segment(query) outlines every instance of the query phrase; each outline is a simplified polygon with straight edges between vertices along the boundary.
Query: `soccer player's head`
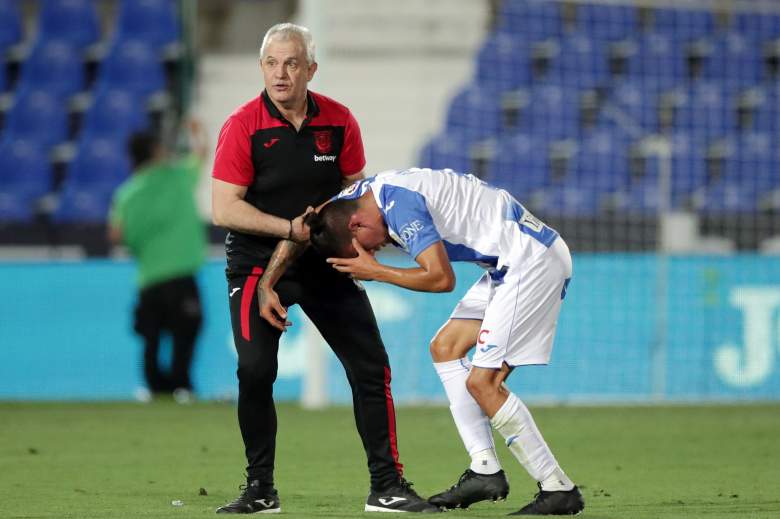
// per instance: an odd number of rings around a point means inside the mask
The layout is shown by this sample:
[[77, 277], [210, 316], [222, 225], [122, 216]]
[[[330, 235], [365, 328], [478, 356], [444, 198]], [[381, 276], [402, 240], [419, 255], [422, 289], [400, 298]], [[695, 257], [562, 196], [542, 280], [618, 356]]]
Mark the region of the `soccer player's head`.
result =
[[304, 221], [310, 228], [310, 242], [317, 252], [325, 257], [355, 257], [356, 253], [351, 242], [353, 236], [349, 223], [351, 218], [357, 211], [359, 207], [358, 200], [351, 200], [344, 199], [333, 201], [322, 207], [318, 213], [313, 212], [305, 217]]
[[384, 219], [375, 202], [372, 193], [368, 191], [358, 199], [342, 199], [331, 202], [320, 209], [319, 213], [311, 213], [304, 222], [310, 227], [310, 241], [314, 248], [322, 255], [328, 257], [355, 257], [357, 253], [352, 243], [353, 237], [367, 252], [374, 253], [380, 249], [389, 242], [389, 235]]
[[164, 155], [164, 147], [160, 135], [150, 131], [142, 131], [131, 134], [127, 142], [127, 146], [133, 169], [135, 170], [160, 158]]

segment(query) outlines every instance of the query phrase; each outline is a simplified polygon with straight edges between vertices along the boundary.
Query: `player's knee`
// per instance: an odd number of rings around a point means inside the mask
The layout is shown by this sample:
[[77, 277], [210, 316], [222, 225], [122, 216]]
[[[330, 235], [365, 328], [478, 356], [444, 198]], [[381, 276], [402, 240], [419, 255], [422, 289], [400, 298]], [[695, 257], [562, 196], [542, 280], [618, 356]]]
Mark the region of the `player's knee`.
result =
[[466, 381], [466, 386], [469, 393], [477, 400], [485, 393], [485, 386], [484, 381], [477, 377], [469, 376]]
[[273, 386], [277, 374], [276, 363], [254, 363], [240, 365], [237, 372], [239, 383], [242, 390], [250, 392], [263, 391]]
[[432, 358], [434, 362], [444, 362], [452, 360], [456, 360], [462, 357], [457, 346], [457, 343], [451, 335], [439, 333], [431, 341], [429, 347]]
[[466, 381], [466, 386], [468, 391], [475, 400], [479, 402], [488, 397], [495, 391], [495, 389], [490, 376], [483, 374], [478, 371], [472, 370], [472, 371]]

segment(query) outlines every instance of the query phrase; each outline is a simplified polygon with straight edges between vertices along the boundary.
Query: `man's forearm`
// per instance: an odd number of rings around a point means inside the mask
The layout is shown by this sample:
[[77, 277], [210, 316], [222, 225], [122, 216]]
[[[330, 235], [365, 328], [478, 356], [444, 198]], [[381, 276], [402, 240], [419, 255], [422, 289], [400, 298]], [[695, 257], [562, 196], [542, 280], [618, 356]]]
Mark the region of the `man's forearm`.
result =
[[215, 223], [222, 227], [244, 233], [283, 238], [290, 237], [291, 221], [262, 212], [244, 200], [235, 200], [227, 207], [215, 215]]
[[260, 286], [273, 288], [277, 282], [288, 268], [302, 253], [308, 245], [284, 239], [280, 241], [277, 245], [260, 280]]
[[393, 284], [397, 286], [411, 290], [425, 292], [449, 292], [453, 290], [454, 286], [454, 280], [446, 276], [433, 273], [421, 268], [401, 268], [380, 264], [374, 276], [374, 280]]

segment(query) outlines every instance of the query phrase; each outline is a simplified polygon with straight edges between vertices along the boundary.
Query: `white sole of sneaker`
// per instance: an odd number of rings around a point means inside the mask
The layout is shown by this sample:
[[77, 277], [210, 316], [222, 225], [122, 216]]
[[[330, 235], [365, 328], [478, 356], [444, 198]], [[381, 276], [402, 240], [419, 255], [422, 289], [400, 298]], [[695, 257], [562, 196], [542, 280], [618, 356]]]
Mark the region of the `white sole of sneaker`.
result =
[[402, 510], [387, 509], [387, 508], [370, 505], [366, 504], [364, 510], [366, 512], [376, 512], [399, 513], [407, 513], [406, 511]]

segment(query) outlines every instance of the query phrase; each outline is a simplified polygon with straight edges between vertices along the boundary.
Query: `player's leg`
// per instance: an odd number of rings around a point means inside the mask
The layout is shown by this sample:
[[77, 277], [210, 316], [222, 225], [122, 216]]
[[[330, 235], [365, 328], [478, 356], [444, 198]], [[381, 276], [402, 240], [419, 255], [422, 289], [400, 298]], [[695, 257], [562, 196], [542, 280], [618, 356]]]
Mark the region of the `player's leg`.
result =
[[391, 390], [391, 373], [387, 356], [369, 300], [364, 291], [346, 276], [327, 268], [332, 272], [322, 270], [309, 272], [317, 279], [305, 284], [307, 290], [300, 302], [301, 307], [318, 329], [343, 365], [352, 390], [355, 421], [367, 456], [371, 480], [371, 492], [366, 503], [365, 511], [401, 511], [418, 512], [439, 510], [417, 495], [403, 476], [403, 467], [399, 461], [394, 407]]
[[142, 339], [144, 344], [143, 363], [144, 375], [149, 391], [154, 394], [171, 392], [170, 381], [167, 375], [161, 371], [159, 364], [159, 353], [160, 339], [163, 327], [164, 305], [160, 305], [160, 291], [157, 285], [143, 289], [139, 294], [139, 298], [134, 315], [134, 330]]
[[489, 417], [493, 426], [505, 439], [510, 450], [527, 471], [539, 484], [541, 491], [535, 500], [520, 511], [524, 514], [576, 513], [584, 507], [581, 495], [576, 487], [563, 471], [546, 443], [525, 404], [502, 384], [509, 372], [508, 365], [547, 364], [550, 356], [562, 299], [571, 274], [571, 259], [562, 239], [558, 245], [554, 244], [538, 261], [511, 268], [498, 285], [486, 311], [481, 332], [485, 337], [486, 346], [475, 351], [472, 370], [467, 383], [468, 389]]
[[466, 508], [477, 501], [503, 499], [508, 494], [509, 486], [498, 459], [488, 418], [467, 390], [466, 383], [471, 365], [466, 353], [477, 343], [482, 319], [489, 295], [489, 281], [484, 277], [474, 285], [456, 307], [451, 317], [437, 333], [429, 346], [436, 370], [449, 401], [451, 413], [457, 429], [471, 460], [470, 466], [451, 488], [431, 497], [429, 502], [448, 508]]
[[[277, 375], [277, 363], [278, 343], [281, 333], [260, 317], [257, 301], [256, 286], [262, 271], [255, 268], [253, 275], [228, 278], [228, 293], [234, 341], [238, 356], [238, 367], [237, 372], [239, 384], [238, 405], [238, 418], [247, 460], [247, 485], [237, 499], [217, 509], [217, 513], [239, 513], [272, 512], [281, 510], [279, 497], [274, 485], [275, 440], [277, 429], [277, 420], [273, 397], [273, 385]], [[287, 304], [284, 279], [276, 286], [283, 304]]]
[[202, 313], [199, 292], [194, 276], [189, 276], [176, 280], [168, 295], [169, 305], [173, 310], [174, 319], [171, 325], [171, 331], [173, 342], [173, 355], [171, 367], [171, 378], [175, 388], [174, 397], [179, 401], [186, 401], [192, 388], [190, 369], [197, 337], [202, 324]]

